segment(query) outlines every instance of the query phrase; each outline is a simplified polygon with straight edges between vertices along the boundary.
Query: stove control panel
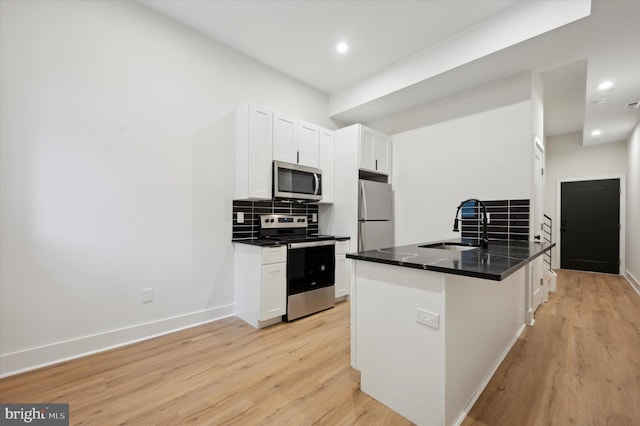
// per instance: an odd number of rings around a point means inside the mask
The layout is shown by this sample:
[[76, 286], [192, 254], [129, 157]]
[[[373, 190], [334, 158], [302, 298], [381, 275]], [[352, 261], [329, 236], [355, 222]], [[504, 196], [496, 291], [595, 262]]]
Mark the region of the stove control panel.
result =
[[302, 215], [277, 215], [273, 214], [271, 215], [260, 215], [261, 228], [266, 229], [300, 228], [307, 228], [307, 217]]

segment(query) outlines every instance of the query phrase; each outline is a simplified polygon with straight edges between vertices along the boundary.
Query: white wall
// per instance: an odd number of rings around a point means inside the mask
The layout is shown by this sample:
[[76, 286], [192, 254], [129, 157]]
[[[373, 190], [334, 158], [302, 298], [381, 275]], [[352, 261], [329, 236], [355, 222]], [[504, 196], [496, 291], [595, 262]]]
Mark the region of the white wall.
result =
[[[1, 69], [0, 80], [1, 134], [0, 375], [233, 313], [231, 210], [233, 141], [226, 139], [224, 126], [215, 123], [232, 112], [237, 105], [250, 99], [331, 128], [327, 96], [132, 1], [53, 1], [1, 2], [0, 17]], [[141, 304], [141, 289], [154, 288], [154, 303]]]
[[[625, 142], [619, 142], [582, 146], [582, 132], [576, 132], [547, 138], [546, 143], [545, 192], [544, 213], [553, 219], [554, 231], [553, 241], [558, 242], [558, 220], [556, 215], [557, 181], [587, 180], [622, 176], [627, 173], [627, 147]], [[559, 248], [552, 251], [552, 267], [559, 267]]]
[[628, 169], [627, 182], [626, 215], [627, 220], [626, 227], [626, 248], [625, 252], [626, 258], [626, 275], [634, 285], [636, 289], [640, 293], [640, 124], [639, 122], [627, 143], [627, 165]]
[[524, 101], [519, 103], [485, 111], [393, 135], [393, 182], [395, 194], [395, 223], [396, 241], [398, 245], [460, 236], [451, 231], [458, 203], [467, 198], [476, 198], [488, 200], [501, 199], [529, 199], [531, 195], [532, 141], [532, 101]]

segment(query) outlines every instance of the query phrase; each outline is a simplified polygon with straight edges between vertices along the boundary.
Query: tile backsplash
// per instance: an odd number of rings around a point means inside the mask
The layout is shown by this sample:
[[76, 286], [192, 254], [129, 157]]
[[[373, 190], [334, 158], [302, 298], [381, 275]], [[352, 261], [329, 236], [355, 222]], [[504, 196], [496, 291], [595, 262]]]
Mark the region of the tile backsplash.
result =
[[[530, 222], [530, 200], [526, 199], [518, 200], [500, 200], [484, 201], [489, 218], [488, 229], [488, 236], [490, 240], [529, 240]], [[461, 208], [462, 238], [482, 238], [482, 233], [481, 216], [479, 213], [483, 210], [478, 206], [470, 208]]]
[[[259, 216], [263, 214], [283, 214], [306, 215], [308, 223], [307, 234], [318, 234], [318, 222], [312, 222], [313, 214], [318, 214], [318, 204], [313, 204], [276, 201], [255, 201], [233, 200], [233, 225], [232, 236], [233, 240], [258, 238], [260, 230], [260, 223]], [[244, 213], [244, 223], [238, 223], [238, 212]]]

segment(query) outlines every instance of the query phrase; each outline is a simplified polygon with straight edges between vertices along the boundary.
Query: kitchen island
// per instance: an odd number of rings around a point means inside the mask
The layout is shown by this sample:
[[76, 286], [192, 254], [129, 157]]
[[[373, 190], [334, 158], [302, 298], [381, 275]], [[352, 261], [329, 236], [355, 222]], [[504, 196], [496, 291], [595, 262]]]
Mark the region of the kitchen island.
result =
[[390, 248], [347, 254], [355, 263], [355, 282], [352, 291], [352, 365], [361, 372], [361, 389], [418, 425], [453, 425], [461, 422], [525, 326], [525, 300], [529, 265], [532, 260], [551, 248], [553, 244], [522, 241], [491, 241], [488, 248], [477, 247], [479, 241], [471, 239], [458, 239]]

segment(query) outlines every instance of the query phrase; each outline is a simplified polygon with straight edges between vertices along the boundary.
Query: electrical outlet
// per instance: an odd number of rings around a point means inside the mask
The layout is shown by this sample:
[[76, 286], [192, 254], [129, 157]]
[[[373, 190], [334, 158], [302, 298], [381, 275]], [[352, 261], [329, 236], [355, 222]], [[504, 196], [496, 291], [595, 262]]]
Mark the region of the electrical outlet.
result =
[[244, 212], [237, 212], [237, 218], [236, 222], [239, 224], [245, 223], [244, 222]]
[[316, 223], [318, 219], [317, 217], [317, 213], [312, 213], [312, 222], [315, 223]]
[[153, 289], [151, 288], [147, 288], [142, 290], [142, 303], [148, 303], [153, 301]]
[[439, 329], [439, 314], [432, 312], [419, 308], [417, 308], [417, 322], [426, 325], [435, 329]]

